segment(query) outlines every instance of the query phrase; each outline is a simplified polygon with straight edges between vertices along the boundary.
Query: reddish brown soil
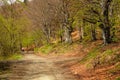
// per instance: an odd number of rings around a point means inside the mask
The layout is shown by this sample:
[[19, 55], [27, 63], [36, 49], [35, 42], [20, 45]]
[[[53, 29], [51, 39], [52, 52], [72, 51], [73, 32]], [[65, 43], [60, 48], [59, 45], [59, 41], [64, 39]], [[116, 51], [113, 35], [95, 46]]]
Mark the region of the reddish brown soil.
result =
[[[110, 70], [115, 68], [115, 65], [118, 64], [118, 63], [106, 65], [99, 66], [93, 69], [88, 69], [86, 66], [86, 64], [83, 64], [77, 63], [73, 65], [70, 67], [70, 69], [72, 73], [80, 78], [80, 80], [114, 80], [118, 77], [120, 77], [120, 71], [116, 72], [118, 73], [113, 74], [109, 73]], [[120, 43], [114, 43], [109, 45], [108, 45], [102, 48], [101, 47], [101, 52], [106, 51], [104, 50], [110, 49], [114, 50], [115, 49], [119, 49], [120, 48], [119, 44], [120, 46]], [[97, 46], [96, 43], [99, 44], [97, 43], [101, 44], [101, 41], [96, 41], [98, 42], [94, 42], [87, 45], [88, 46], [92, 45], [90, 46], [92, 47], [84, 48], [85, 51], [83, 52], [87, 52], [84, 54], [88, 54], [86, 53], [89, 52], [91, 49], [96, 47]]]

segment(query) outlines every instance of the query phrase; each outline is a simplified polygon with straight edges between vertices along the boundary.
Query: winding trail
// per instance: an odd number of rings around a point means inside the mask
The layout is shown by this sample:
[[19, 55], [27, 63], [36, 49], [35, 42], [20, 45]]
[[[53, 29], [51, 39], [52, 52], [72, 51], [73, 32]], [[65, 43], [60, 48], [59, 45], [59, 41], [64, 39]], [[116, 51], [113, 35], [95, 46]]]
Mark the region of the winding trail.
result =
[[[10, 73], [3, 76], [4, 75], [0, 76], [0, 80], [77, 80], [77, 78], [70, 73], [68, 69], [64, 68], [63, 68], [59, 66], [60, 65], [67, 63], [65, 62], [70, 62], [75, 60], [79, 60], [76, 58], [65, 58], [67, 59], [57, 58], [54, 59], [50, 58], [46, 58], [40, 57], [34, 54], [25, 54], [23, 59], [18, 61], [15, 61], [11, 62], [11, 64], [10, 69], [11, 69]], [[56, 64], [60, 64], [58, 65], [56, 65]]]

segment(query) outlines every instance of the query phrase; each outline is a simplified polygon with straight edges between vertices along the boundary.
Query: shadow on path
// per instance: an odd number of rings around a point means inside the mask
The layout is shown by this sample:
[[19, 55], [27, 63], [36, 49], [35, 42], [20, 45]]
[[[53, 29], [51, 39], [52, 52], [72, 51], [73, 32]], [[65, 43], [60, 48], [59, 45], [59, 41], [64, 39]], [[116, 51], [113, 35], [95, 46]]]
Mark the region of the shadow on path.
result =
[[15, 61], [7, 62], [11, 64], [10, 67], [10, 71], [9, 73], [4, 75], [0, 75], [0, 80], [77, 80], [73, 75], [68, 73], [67, 74], [65, 73], [70, 71], [69, 70], [62, 68], [56, 65], [56, 63], [60, 64], [64, 64], [67, 60], [67, 62], [77, 59], [75, 60], [79, 60], [77, 58], [73, 59], [75, 58], [70, 58], [63, 60], [57, 58], [55, 59], [43, 58], [33, 54], [25, 54], [23, 59], [18, 61]]

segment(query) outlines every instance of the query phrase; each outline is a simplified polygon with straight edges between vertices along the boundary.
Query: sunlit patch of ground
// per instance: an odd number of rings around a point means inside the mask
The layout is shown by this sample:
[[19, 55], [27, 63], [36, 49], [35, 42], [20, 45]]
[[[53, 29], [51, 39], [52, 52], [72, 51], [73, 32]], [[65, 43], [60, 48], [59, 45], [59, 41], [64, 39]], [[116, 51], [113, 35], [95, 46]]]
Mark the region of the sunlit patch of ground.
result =
[[55, 80], [55, 77], [50, 75], [43, 75], [39, 78], [33, 79], [34, 80]]

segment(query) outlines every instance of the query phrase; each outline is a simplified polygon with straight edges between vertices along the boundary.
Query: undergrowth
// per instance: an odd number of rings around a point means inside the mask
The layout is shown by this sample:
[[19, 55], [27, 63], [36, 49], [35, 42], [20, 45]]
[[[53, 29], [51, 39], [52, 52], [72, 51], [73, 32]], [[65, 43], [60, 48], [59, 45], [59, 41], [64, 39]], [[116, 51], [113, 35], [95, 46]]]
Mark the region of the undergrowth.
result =
[[54, 43], [52, 44], [47, 44], [39, 48], [35, 48], [34, 50], [35, 52], [39, 52], [45, 54], [49, 54], [53, 53], [58, 54], [63, 54], [68, 51], [72, 50], [73, 43], [72, 45], [63, 43]]
[[120, 80], [120, 77], [119, 77], [117, 78], [116, 79], [116, 80]]
[[108, 65], [116, 63], [120, 61], [120, 53], [119, 55], [120, 49], [119, 48], [115, 49], [109, 49], [109, 48], [104, 51], [101, 50], [105, 47], [96, 46], [98, 47], [94, 48], [90, 51], [89, 52], [80, 62], [82, 64], [86, 64], [86, 67], [90, 69], [90, 68], [94, 68], [100, 65], [102, 66], [103, 65]]
[[16, 53], [14, 54], [13, 54], [6, 56], [5, 57], [0, 55], [0, 61], [7, 60], [18, 60], [22, 58], [22, 55], [17, 53]]
[[108, 73], [115, 74], [120, 71], [120, 64], [119, 64], [115, 65], [116, 66], [112, 69], [108, 71], [110, 72]]
[[96, 57], [99, 53], [100, 47], [97, 47], [93, 49], [79, 62], [81, 63], [85, 63], [91, 60]]

